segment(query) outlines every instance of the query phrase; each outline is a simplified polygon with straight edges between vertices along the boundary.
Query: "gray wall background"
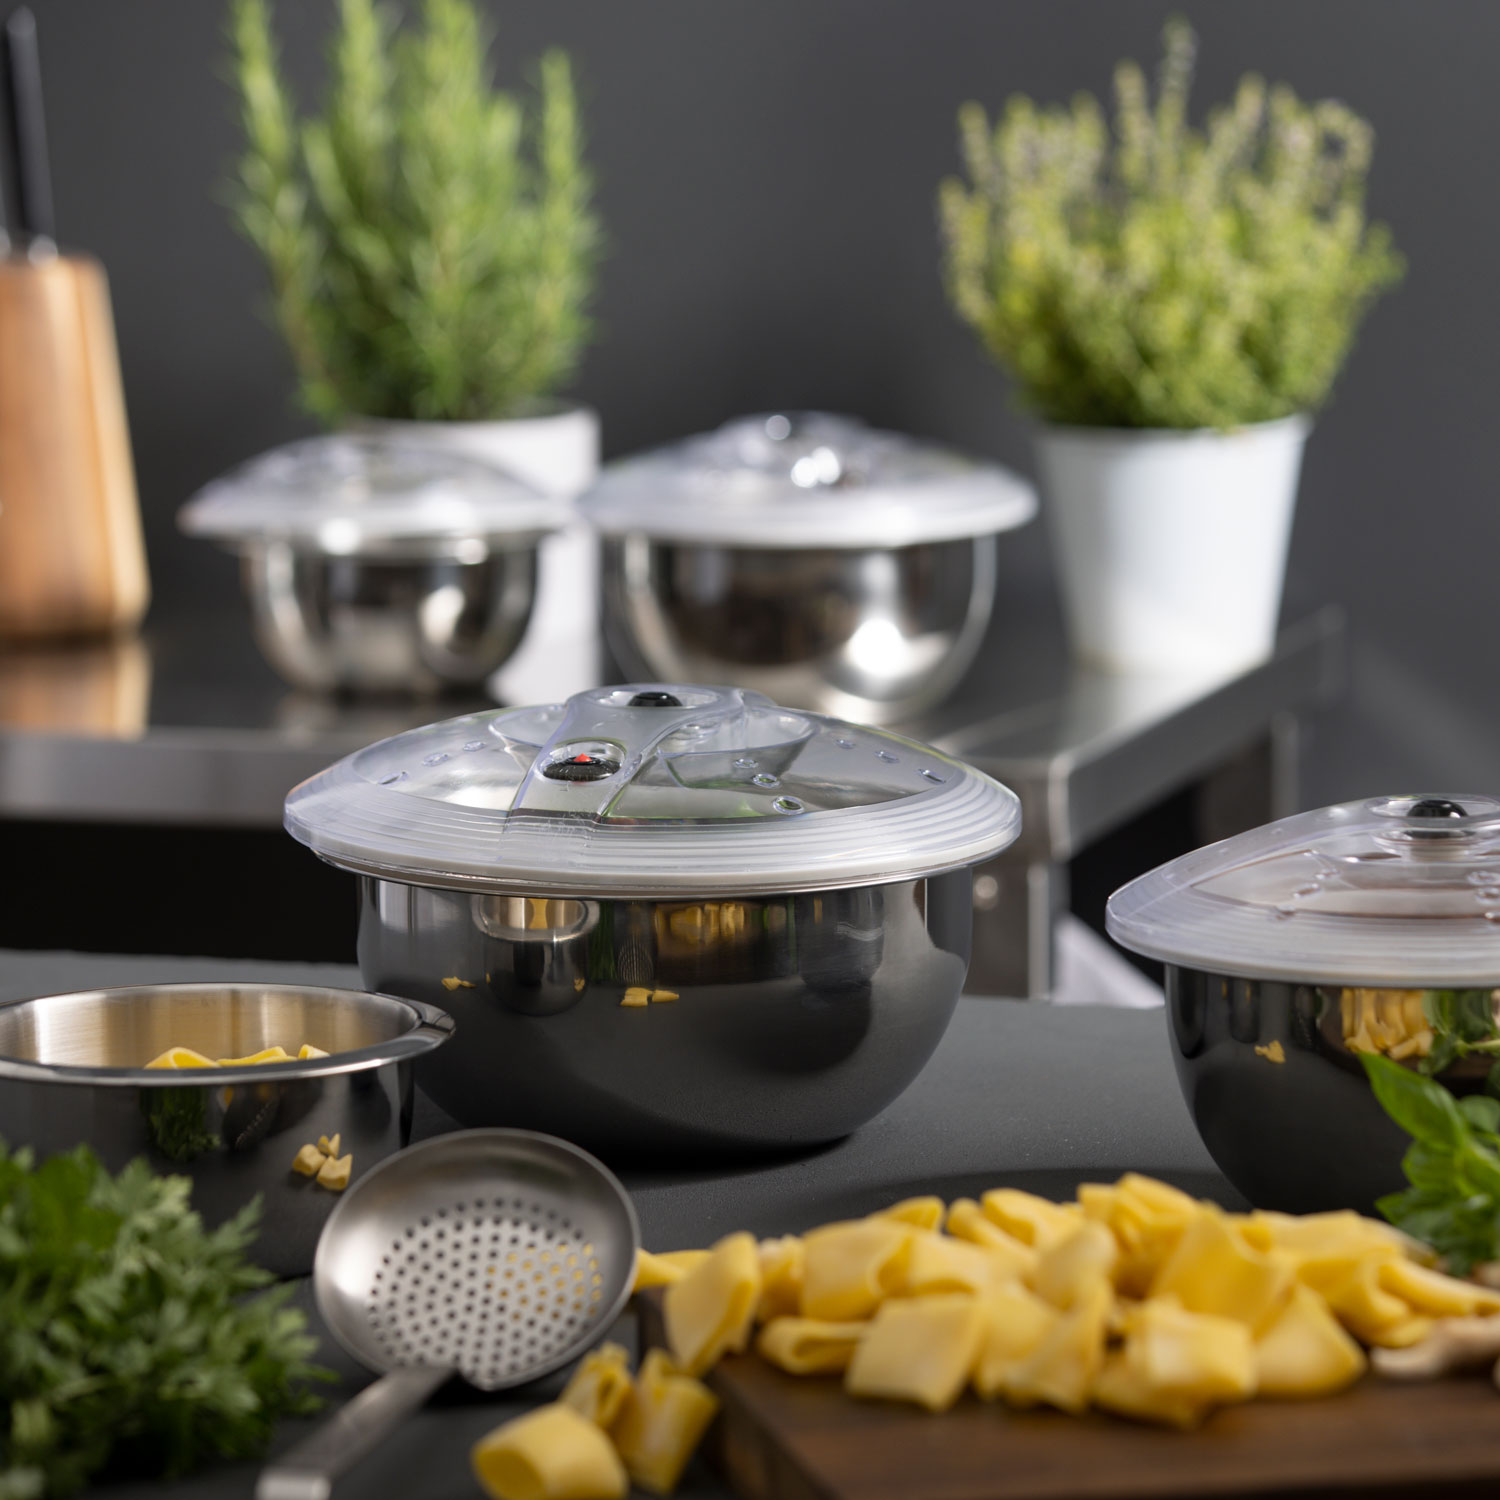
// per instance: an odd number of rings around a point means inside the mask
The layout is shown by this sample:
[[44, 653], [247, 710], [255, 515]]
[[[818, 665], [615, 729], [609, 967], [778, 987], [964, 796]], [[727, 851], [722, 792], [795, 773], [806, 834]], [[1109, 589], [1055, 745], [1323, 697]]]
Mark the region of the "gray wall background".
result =
[[[1032, 468], [1028, 426], [1003, 380], [947, 311], [939, 283], [933, 196], [938, 179], [955, 168], [954, 109], [971, 96], [995, 108], [1014, 90], [1048, 100], [1108, 89], [1113, 61], [1127, 55], [1152, 63], [1167, 10], [1183, 11], [1200, 33], [1198, 111], [1223, 98], [1246, 69], [1289, 83], [1304, 97], [1339, 96], [1372, 120], [1378, 133], [1371, 199], [1410, 261], [1406, 283], [1377, 308], [1309, 448], [1288, 581], [1288, 617], [1333, 600], [1348, 609], [1354, 644], [1349, 698], [1308, 737], [1305, 796], [1311, 804], [1416, 785], [1457, 789], [1500, 788], [1500, 710], [1493, 659], [1500, 536], [1493, 457], [1500, 206], [1492, 166], [1500, 140], [1500, 7], [1491, 0], [1242, 0], [1238, 4], [1121, 0], [491, 0], [499, 79], [519, 85], [544, 45], [568, 47], [581, 77], [610, 250], [597, 309], [600, 332], [575, 391], [603, 413], [607, 453], [618, 454], [752, 410], [787, 404], [844, 410]], [[126, 389], [160, 612], [233, 596], [230, 560], [175, 535], [173, 513], [194, 487], [236, 460], [307, 428], [291, 401], [291, 368], [265, 318], [261, 267], [227, 225], [221, 186], [237, 142], [217, 0], [32, 0], [41, 34], [62, 238], [103, 258], [112, 278]], [[1003, 628], [1020, 628], [1053, 598], [1045, 529], [1035, 525], [1005, 543]], [[277, 8], [287, 66], [309, 96], [317, 86], [333, 0], [281, 0]]]

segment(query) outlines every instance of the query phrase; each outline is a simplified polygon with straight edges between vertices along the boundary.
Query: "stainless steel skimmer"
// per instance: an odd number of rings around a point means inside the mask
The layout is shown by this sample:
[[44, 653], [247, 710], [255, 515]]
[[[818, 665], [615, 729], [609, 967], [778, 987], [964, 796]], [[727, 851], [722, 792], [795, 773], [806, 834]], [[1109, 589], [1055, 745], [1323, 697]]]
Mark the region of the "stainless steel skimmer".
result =
[[497, 1390], [536, 1379], [573, 1361], [608, 1329], [630, 1294], [639, 1235], [634, 1208], [618, 1180], [593, 1157], [562, 1140], [518, 1129], [479, 1129], [433, 1138], [389, 1158], [352, 1186], [325, 1223], [312, 1272], [318, 1311], [348, 1354], [383, 1374], [326, 1423], [261, 1473], [256, 1500], [327, 1500], [334, 1479], [380, 1442], [455, 1372], [483, 1390]]

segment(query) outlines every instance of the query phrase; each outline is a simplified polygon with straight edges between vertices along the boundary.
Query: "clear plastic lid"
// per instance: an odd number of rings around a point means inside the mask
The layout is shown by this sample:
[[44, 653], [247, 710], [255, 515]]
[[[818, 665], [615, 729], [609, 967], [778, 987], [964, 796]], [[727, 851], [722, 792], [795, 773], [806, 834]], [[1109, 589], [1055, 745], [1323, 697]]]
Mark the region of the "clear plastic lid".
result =
[[332, 554], [345, 554], [393, 543], [493, 537], [537, 538], [562, 524], [555, 503], [495, 466], [437, 445], [386, 434], [337, 434], [302, 440], [268, 451], [204, 486], [179, 513], [179, 524], [186, 533], [223, 540], [270, 538], [305, 542]]
[[1107, 930], [1125, 947], [1172, 964], [1238, 976], [1292, 981], [1408, 987], [1486, 986], [1500, 982], [1500, 800], [1485, 795], [1431, 794], [1351, 802], [1283, 819], [1170, 862], [1116, 891], [1107, 905]]
[[557, 705], [480, 712], [399, 734], [347, 757], [295, 788], [286, 801], [285, 826], [293, 836], [336, 865], [413, 883], [517, 894], [708, 897], [845, 887], [919, 877], [983, 860], [1013, 842], [1020, 829], [1020, 806], [1012, 791], [959, 761], [901, 736], [779, 706], [757, 693], [737, 688], [642, 684], [592, 689]]
[[1006, 469], [893, 433], [876, 430], [848, 417], [817, 413], [773, 413], [733, 420], [718, 429], [609, 465], [579, 503], [586, 516], [606, 535], [637, 533], [658, 539], [744, 547], [825, 547], [880, 548], [977, 537], [1017, 527], [1033, 517], [1037, 501], [1032, 485]]

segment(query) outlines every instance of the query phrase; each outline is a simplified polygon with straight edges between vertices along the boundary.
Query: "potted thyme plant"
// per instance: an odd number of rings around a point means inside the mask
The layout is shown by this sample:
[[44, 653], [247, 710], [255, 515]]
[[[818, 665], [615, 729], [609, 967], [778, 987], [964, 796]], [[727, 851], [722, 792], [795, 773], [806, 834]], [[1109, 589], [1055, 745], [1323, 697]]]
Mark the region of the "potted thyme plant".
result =
[[[472, 0], [424, 0], [420, 28], [402, 27], [376, 0], [339, 0], [322, 113], [300, 119], [283, 82], [266, 0], [234, 0], [231, 11], [232, 62], [246, 144], [232, 185], [235, 222], [264, 258], [271, 284], [273, 316], [294, 358], [303, 407], [330, 426], [395, 425], [422, 441], [455, 445], [507, 469], [565, 505], [592, 480], [598, 464], [598, 422], [594, 412], [556, 399], [576, 369], [590, 333], [589, 310], [600, 239], [568, 58], [555, 50], [541, 58], [535, 107], [492, 86], [485, 32]], [[501, 692], [530, 701], [553, 693], [559, 675], [593, 677], [597, 646], [592, 612], [598, 565], [588, 530], [575, 525], [543, 543], [538, 601], [525, 642], [501, 673]]]
[[1264, 655], [1273, 645], [1303, 444], [1371, 301], [1402, 273], [1386, 229], [1367, 223], [1363, 200], [1373, 141], [1370, 127], [1339, 102], [1302, 103], [1288, 90], [1247, 75], [1232, 102], [1195, 130], [1186, 118], [1195, 42], [1186, 22], [1169, 22], [1154, 105], [1140, 68], [1126, 61], [1116, 70], [1114, 138], [1094, 97], [1046, 110], [1015, 97], [994, 129], [977, 103], [964, 106], [958, 119], [968, 181], [945, 180], [939, 198], [949, 298], [1042, 422], [1037, 446], [1066, 611], [1078, 654], [1108, 667], [1149, 670], [1239, 666]]

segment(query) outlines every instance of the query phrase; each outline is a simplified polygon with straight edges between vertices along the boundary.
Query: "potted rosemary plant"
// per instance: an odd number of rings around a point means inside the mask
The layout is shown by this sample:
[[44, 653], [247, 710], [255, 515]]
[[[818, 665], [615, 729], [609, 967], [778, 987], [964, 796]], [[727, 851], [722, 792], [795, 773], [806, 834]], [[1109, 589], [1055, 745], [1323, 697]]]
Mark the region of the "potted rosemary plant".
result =
[[[299, 119], [282, 78], [266, 0], [234, 0], [231, 11], [232, 59], [246, 144], [232, 185], [235, 220], [268, 267], [275, 320], [294, 358], [304, 408], [329, 425], [395, 424], [422, 441], [451, 444], [500, 465], [564, 505], [592, 480], [599, 461], [596, 414], [556, 398], [576, 369], [590, 332], [588, 312], [600, 239], [568, 59], [557, 51], [542, 57], [535, 108], [492, 86], [483, 27], [472, 0], [424, 0], [420, 28], [403, 27], [375, 0], [339, 0], [323, 111]], [[598, 565], [587, 528], [575, 525], [543, 543], [538, 603], [525, 642], [501, 673], [501, 692], [526, 699], [553, 694], [559, 674], [593, 677], [597, 634], [591, 611]]]
[[1274, 640], [1303, 443], [1371, 301], [1401, 273], [1386, 229], [1366, 223], [1364, 192], [1373, 143], [1370, 127], [1339, 102], [1300, 103], [1289, 90], [1244, 77], [1232, 104], [1213, 113], [1201, 132], [1186, 119], [1195, 41], [1185, 22], [1168, 23], [1155, 102], [1136, 64], [1118, 67], [1113, 137], [1095, 98], [1045, 110], [1015, 97], [994, 129], [976, 103], [963, 107], [958, 122], [968, 181], [944, 181], [939, 197], [949, 298], [1042, 421], [1037, 448], [1066, 610], [1078, 654], [1108, 667], [1149, 670], [1239, 666], [1266, 654]]

